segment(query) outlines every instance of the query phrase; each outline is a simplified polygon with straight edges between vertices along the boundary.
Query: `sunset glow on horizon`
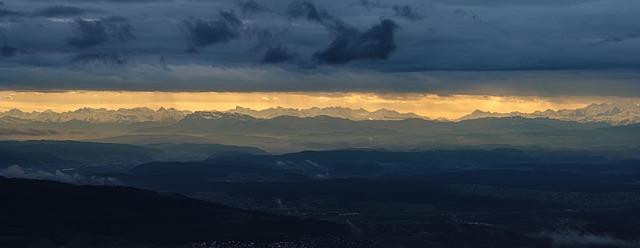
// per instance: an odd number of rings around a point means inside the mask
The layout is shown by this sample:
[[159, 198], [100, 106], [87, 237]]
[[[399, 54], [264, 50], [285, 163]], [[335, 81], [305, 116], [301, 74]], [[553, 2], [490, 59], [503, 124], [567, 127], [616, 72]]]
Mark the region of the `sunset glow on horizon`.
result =
[[259, 110], [276, 107], [305, 109], [315, 107], [323, 108], [328, 107], [346, 107], [356, 109], [362, 108], [371, 111], [384, 108], [404, 112], [411, 112], [432, 118], [441, 118], [454, 119], [459, 118], [477, 109], [482, 111], [499, 112], [512, 112], [516, 111], [528, 113], [537, 111], [581, 108], [592, 103], [619, 101], [638, 101], [638, 99], [624, 98], [584, 97], [554, 97], [498, 96], [460, 95], [441, 96], [430, 94], [386, 94], [364, 93], [318, 93], [296, 92], [250, 92], [246, 93], [226, 92], [146, 92], [124, 91], [66, 91], [44, 92], [18, 91], [0, 91], [0, 112], [15, 108], [25, 111], [39, 111], [52, 110], [58, 112], [70, 111], [82, 108], [103, 108], [110, 109], [144, 107], [155, 109], [162, 107], [194, 111], [216, 110], [221, 111], [235, 108], [237, 106]]

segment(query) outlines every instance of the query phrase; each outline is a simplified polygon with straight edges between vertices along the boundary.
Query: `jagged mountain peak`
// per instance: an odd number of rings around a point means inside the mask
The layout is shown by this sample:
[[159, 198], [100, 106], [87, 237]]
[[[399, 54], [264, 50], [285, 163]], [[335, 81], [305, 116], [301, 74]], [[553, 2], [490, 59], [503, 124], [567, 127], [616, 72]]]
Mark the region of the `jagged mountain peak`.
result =
[[236, 119], [243, 120], [254, 119], [251, 116], [242, 114], [229, 112], [215, 111], [197, 111], [193, 113], [186, 116], [185, 119], [203, 119], [208, 120], [229, 119]]
[[362, 108], [356, 109], [345, 107], [336, 106], [320, 108], [321, 107], [313, 107], [305, 109], [286, 108], [280, 106], [261, 110], [254, 110], [249, 108], [239, 107], [224, 112], [230, 112], [249, 115], [255, 118], [264, 119], [270, 119], [282, 116], [290, 116], [303, 118], [308, 117], [326, 116], [354, 120], [399, 120], [417, 118], [427, 119], [428, 118], [412, 113], [401, 113], [397, 111], [382, 108], [374, 111], [369, 111]]
[[511, 117], [516, 116], [528, 118], [545, 118], [586, 123], [587, 122], [605, 122], [614, 125], [623, 125], [640, 123], [640, 104], [631, 102], [617, 103], [596, 103], [590, 104], [581, 108], [573, 109], [569, 109], [537, 111], [530, 113], [513, 112], [509, 113], [496, 113], [477, 110], [459, 119], [459, 121], [473, 119], [496, 117]]
[[173, 109], [164, 109], [154, 110], [146, 107], [126, 109], [122, 108], [115, 110], [111, 110], [104, 108], [95, 108], [85, 107], [76, 110], [64, 112], [56, 112], [51, 110], [47, 110], [40, 112], [35, 111], [27, 113], [17, 109], [13, 109], [5, 112], [0, 112], [0, 117], [12, 117], [31, 121], [50, 122], [57, 122], [80, 121], [99, 123], [126, 122], [168, 121], [178, 121], [185, 117], [191, 111], [181, 111]]

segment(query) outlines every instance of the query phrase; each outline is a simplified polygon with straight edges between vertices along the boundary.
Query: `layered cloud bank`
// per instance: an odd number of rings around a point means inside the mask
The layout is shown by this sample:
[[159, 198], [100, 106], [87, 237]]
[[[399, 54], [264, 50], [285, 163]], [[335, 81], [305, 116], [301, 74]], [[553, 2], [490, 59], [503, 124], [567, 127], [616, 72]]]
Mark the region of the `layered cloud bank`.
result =
[[543, 95], [587, 95], [636, 96], [640, 92], [637, 69], [640, 64], [640, 35], [636, 27], [640, 3], [623, 0], [509, 1], [418, 1], [414, 0], [392, 1], [359, 0], [347, 1], [277, 0], [273, 1], [124, 0], [58, 1], [31, 0], [5, 0], [0, 7], [0, 88], [28, 90], [92, 89], [99, 90], [226, 91], [317, 91], [426, 92], [442, 94]]

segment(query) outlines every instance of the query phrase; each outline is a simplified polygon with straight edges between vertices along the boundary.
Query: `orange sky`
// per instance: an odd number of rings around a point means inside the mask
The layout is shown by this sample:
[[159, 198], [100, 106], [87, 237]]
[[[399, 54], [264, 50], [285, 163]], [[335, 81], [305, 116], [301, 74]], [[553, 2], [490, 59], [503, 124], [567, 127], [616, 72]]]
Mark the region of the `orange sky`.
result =
[[530, 112], [537, 110], [573, 108], [577, 108], [593, 103], [617, 101], [638, 101], [638, 99], [605, 98], [583, 97], [558, 97], [552, 98], [534, 97], [458, 95], [443, 96], [424, 94], [390, 94], [384, 95], [369, 93], [308, 93], [294, 92], [266, 93], [262, 92], [244, 93], [202, 92], [136, 92], [90, 91], [34, 92], [0, 91], [0, 111], [5, 111], [15, 107], [24, 111], [41, 111], [49, 109], [56, 111], [67, 111], [85, 107], [115, 109], [119, 108], [148, 107], [155, 109], [161, 107], [170, 107], [187, 110], [225, 110], [240, 106], [255, 109], [261, 109], [278, 106], [294, 108], [326, 107], [337, 106], [374, 110], [382, 108], [392, 109], [402, 112], [412, 112], [433, 118], [438, 118], [442, 117], [451, 119], [458, 118], [471, 112], [476, 109], [495, 112], [509, 112], [513, 111]]

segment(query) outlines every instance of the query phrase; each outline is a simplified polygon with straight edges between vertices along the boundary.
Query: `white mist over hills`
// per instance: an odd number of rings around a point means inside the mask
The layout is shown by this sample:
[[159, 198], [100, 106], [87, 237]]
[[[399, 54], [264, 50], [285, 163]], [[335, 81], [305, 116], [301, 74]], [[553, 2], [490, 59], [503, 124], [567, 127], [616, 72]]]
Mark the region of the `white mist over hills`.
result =
[[[47, 122], [83, 121], [93, 123], [142, 122], [174, 122], [190, 117], [202, 117], [207, 119], [238, 118], [244, 119], [249, 118], [270, 119], [282, 116], [289, 116], [303, 118], [325, 116], [355, 120], [388, 120], [423, 119], [430, 120], [430, 118], [413, 113], [401, 113], [397, 111], [385, 109], [370, 111], [363, 109], [354, 109], [343, 107], [338, 107], [299, 109], [278, 107], [261, 110], [239, 107], [224, 111], [202, 111], [194, 112], [186, 110], [177, 110], [173, 108], [160, 108], [156, 110], [143, 107], [139, 108], [111, 110], [105, 109], [86, 108], [60, 113], [49, 110], [41, 112], [25, 112], [15, 109], [0, 113], [0, 118], [7, 119]], [[507, 113], [488, 112], [477, 110], [454, 121], [460, 121], [485, 118], [520, 117], [529, 118], [544, 118], [585, 123], [590, 122], [603, 122], [615, 125], [624, 125], [640, 123], [640, 104], [634, 103], [602, 103], [598, 104], [592, 104], [582, 108], [574, 109], [536, 111], [532, 113], [513, 112]]]

